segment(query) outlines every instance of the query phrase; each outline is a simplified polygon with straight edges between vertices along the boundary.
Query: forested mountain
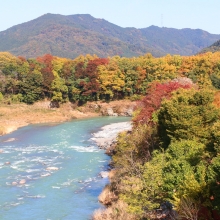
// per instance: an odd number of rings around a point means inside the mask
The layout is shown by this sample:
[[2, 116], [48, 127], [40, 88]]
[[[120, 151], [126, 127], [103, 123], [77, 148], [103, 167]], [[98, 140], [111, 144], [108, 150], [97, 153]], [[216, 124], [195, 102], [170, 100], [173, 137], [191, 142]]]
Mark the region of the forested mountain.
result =
[[0, 32], [0, 51], [8, 51], [16, 55], [21, 55], [28, 58], [40, 56], [47, 53], [57, 56], [70, 58], [74, 58], [81, 54], [83, 55], [90, 54], [95, 54], [100, 57], [104, 57], [116, 55], [129, 57], [151, 53], [155, 56], [161, 56], [168, 53], [172, 54], [191, 55], [199, 52], [203, 48], [220, 39], [220, 35], [211, 34], [205, 31], [197, 29], [196, 30], [188, 29], [160, 28], [155, 26], [151, 26], [147, 28], [140, 29], [132, 28], [122, 28], [103, 19], [97, 19], [87, 14], [82, 14], [65, 16], [57, 14], [46, 14], [38, 18], [28, 22], [14, 26], [4, 31]]
[[215, 52], [220, 51], [220, 40], [216, 41], [215, 43], [208, 47], [203, 49], [200, 53], [213, 52]]

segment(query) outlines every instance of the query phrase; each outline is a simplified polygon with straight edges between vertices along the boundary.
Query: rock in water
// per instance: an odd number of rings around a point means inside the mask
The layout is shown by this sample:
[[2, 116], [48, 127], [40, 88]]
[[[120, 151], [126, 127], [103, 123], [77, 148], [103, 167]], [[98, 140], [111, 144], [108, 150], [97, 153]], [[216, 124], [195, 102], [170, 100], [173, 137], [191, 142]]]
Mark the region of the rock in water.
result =
[[21, 180], [20, 180], [19, 184], [22, 185], [26, 183], [26, 181], [27, 180], [23, 179]]
[[104, 178], [108, 178], [109, 174], [109, 172], [107, 171], [104, 171], [100, 172], [101, 177]]

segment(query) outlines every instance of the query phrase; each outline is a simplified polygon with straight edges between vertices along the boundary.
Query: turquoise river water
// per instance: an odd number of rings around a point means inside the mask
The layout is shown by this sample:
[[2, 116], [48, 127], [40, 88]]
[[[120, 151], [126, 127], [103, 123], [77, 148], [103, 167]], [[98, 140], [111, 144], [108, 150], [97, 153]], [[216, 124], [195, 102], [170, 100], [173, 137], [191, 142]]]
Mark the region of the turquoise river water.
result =
[[[85, 220], [90, 219], [95, 209], [102, 207], [98, 200], [98, 196], [108, 180], [100, 177], [99, 173], [108, 169], [108, 165], [110, 158], [104, 154], [104, 150], [99, 149], [95, 143], [91, 140], [92, 134], [99, 130], [103, 126], [112, 123], [128, 121], [131, 119], [124, 117], [101, 117], [83, 120], [76, 120], [60, 124], [49, 124], [33, 125], [21, 128], [10, 134], [0, 137], [0, 220]], [[21, 181], [23, 184], [18, 183]]]

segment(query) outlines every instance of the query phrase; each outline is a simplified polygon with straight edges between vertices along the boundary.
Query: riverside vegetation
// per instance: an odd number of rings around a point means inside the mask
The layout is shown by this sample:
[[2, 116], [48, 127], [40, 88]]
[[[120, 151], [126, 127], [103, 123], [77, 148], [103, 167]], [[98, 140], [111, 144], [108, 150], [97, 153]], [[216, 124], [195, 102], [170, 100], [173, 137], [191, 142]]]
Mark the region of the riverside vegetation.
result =
[[160, 219], [165, 218], [173, 219], [177, 218], [184, 219], [218, 219], [217, 211], [220, 211], [220, 157], [219, 152], [220, 136], [219, 132], [220, 80], [220, 53], [208, 53], [190, 57], [168, 55], [160, 58], [155, 58], [148, 54], [139, 57], [127, 58], [117, 56], [109, 58], [100, 58], [91, 55], [81, 56], [73, 60], [46, 55], [35, 59], [27, 59], [20, 57], [16, 57], [3, 51], [0, 55], [0, 88], [2, 102], [9, 104], [15, 102], [23, 102], [32, 104], [39, 100], [46, 99], [51, 100], [52, 105], [57, 106], [68, 101], [83, 105], [89, 101], [109, 101], [127, 98], [133, 100], [138, 100], [137, 107], [133, 120], [133, 128], [131, 132], [121, 134], [113, 151], [113, 157], [114, 175], [111, 179], [111, 184], [105, 188], [107, 197], [105, 205], [110, 208], [94, 213], [94, 219]]

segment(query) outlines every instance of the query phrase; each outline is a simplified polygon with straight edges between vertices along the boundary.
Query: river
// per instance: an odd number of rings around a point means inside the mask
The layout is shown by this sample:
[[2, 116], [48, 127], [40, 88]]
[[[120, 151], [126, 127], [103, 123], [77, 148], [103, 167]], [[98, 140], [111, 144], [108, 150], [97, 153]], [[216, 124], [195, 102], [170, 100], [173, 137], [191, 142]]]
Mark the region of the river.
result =
[[99, 173], [108, 169], [108, 165], [110, 158], [104, 154], [104, 150], [99, 149], [92, 139], [92, 134], [98, 131], [102, 127], [111, 123], [130, 121], [130, 118], [122, 117], [101, 117], [81, 120], [76, 120], [60, 124], [46, 124], [32, 125], [21, 128], [10, 134], [0, 137], [0, 220], [86, 220], [90, 219], [95, 209], [102, 207], [98, 200], [98, 196], [108, 180], [100, 177]]

